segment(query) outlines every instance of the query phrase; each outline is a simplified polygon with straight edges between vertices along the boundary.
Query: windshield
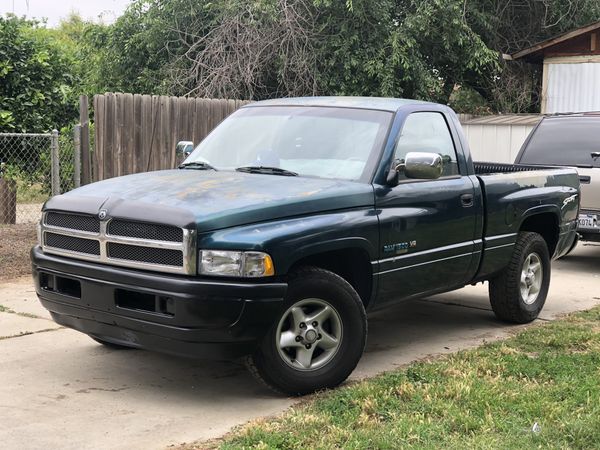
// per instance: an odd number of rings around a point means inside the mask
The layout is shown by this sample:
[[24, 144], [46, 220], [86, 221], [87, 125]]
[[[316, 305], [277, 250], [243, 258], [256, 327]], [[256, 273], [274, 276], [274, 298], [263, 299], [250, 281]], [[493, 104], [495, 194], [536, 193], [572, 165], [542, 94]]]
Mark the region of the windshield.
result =
[[600, 152], [600, 117], [578, 117], [551, 118], [543, 120], [533, 134], [519, 162], [526, 164], [541, 164], [575, 166], [587, 166], [600, 167], [600, 157], [594, 157], [592, 153]]
[[193, 152], [184, 163], [204, 162], [219, 170], [232, 170], [245, 167], [267, 167], [283, 169], [304, 176], [350, 180], [361, 180], [369, 176], [375, 164], [392, 117], [391, 112], [345, 108], [281, 106], [267, 107], [258, 106], [240, 109], [219, 125]]

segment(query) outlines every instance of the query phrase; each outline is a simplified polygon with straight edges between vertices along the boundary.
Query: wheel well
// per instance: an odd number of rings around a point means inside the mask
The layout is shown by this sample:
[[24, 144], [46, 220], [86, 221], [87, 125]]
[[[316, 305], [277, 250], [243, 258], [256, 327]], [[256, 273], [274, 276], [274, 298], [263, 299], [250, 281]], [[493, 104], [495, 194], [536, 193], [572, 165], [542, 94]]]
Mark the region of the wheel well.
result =
[[550, 256], [552, 257], [556, 248], [558, 242], [559, 234], [558, 218], [555, 214], [550, 212], [548, 213], [542, 213], [531, 216], [525, 219], [521, 226], [520, 231], [526, 231], [535, 232], [539, 234], [543, 237], [547, 244]]
[[328, 270], [344, 278], [357, 292], [366, 308], [371, 298], [373, 277], [370, 259], [366, 251], [358, 248], [350, 248], [314, 254], [302, 259], [293, 264], [289, 271], [291, 272], [300, 267], [305, 266], [313, 266]]

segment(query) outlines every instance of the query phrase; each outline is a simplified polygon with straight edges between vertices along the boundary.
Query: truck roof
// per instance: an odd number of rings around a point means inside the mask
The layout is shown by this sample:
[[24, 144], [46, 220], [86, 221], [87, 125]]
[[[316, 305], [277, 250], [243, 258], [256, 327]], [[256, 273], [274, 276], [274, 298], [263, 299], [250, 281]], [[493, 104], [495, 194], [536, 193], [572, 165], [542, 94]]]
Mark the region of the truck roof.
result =
[[396, 112], [400, 107], [411, 104], [438, 104], [410, 99], [374, 97], [334, 96], [323, 96], [319, 97], [308, 97], [286, 98], [267, 100], [251, 103], [244, 107], [265, 106], [316, 106], [331, 107], [354, 108], [369, 109]]

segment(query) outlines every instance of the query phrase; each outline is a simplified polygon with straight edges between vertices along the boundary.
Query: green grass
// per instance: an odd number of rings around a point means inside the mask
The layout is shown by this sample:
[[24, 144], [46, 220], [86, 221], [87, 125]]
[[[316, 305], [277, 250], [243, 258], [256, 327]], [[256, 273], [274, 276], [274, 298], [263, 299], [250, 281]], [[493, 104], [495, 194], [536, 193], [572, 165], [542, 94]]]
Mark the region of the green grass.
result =
[[41, 183], [36, 183], [30, 184], [26, 182], [21, 180], [17, 180], [17, 203], [42, 203], [48, 199], [49, 195], [48, 193], [44, 191], [44, 188]]
[[[506, 341], [494, 343], [427, 362], [423, 362], [330, 392], [318, 394], [278, 418], [258, 420], [237, 430], [222, 441], [202, 445], [216, 445], [223, 449], [262, 449], [273, 448], [296, 449], [386, 449], [407, 448], [430, 449], [499, 448], [503, 449], [564, 448], [592, 449], [600, 447], [600, 307], [541, 326], [535, 326]], [[540, 428], [538, 432], [531, 431], [536, 422]]]

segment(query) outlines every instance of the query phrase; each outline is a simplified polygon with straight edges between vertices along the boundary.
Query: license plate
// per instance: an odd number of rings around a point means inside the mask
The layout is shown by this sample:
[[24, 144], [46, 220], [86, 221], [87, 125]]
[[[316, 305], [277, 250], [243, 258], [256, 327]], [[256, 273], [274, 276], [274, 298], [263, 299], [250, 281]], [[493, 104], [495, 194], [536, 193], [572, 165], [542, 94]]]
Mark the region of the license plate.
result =
[[598, 221], [598, 216], [596, 215], [580, 215], [579, 218], [578, 222], [579, 228], [590, 228], [594, 229], [596, 228], [600, 228], [600, 225]]

